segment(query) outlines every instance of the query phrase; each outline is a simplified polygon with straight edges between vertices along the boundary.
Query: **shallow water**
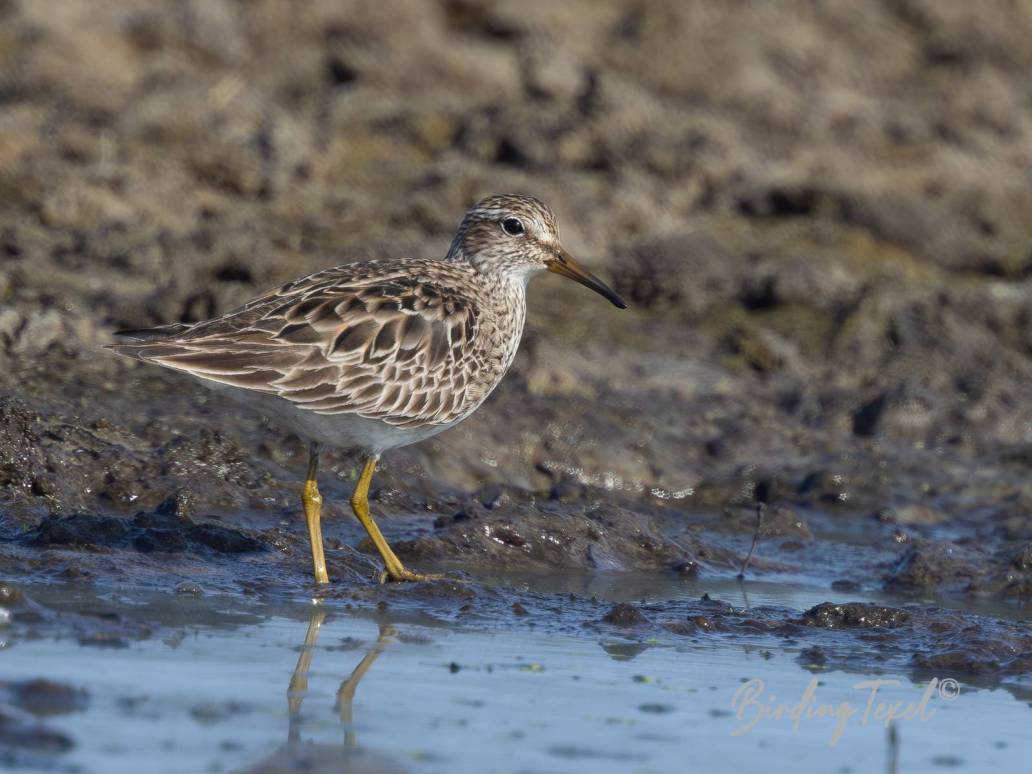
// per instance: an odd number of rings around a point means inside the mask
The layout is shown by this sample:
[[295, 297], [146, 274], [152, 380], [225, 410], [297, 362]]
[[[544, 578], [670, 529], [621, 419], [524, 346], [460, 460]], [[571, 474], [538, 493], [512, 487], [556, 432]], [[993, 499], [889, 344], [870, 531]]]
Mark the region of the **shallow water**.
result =
[[611, 602], [664, 602], [675, 599], [698, 598], [705, 594], [737, 607], [783, 606], [801, 611], [822, 603], [864, 602], [888, 605], [919, 602], [933, 603], [944, 608], [973, 612], [1002, 619], [1021, 621], [1029, 619], [1029, 608], [1024, 600], [1006, 600], [987, 598], [965, 598], [935, 595], [911, 596], [903, 599], [898, 595], [874, 589], [839, 591], [831, 587], [828, 575], [779, 573], [771, 579], [753, 578], [744, 581], [731, 574], [703, 579], [682, 578], [669, 573], [649, 572], [612, 572], [554, 571], [547, 574], [528, 572], [493, 572], [489, 570], [478, 570], [477, 579], [521, 593], [568, 594]]
[[[38, 719], [71, 738], [75, 746], [60, 755], [25, 754], [9, 761], [15, 768], [90, 771], [149, 771], [676, 772], [688, 770], [756, 770], [772, 759], [792, 762], [792, 771], [880, 771], [937, 771], [950, 768], [1021, 771], [1032, 749], [1028, 736], [1029, 708], [1007, 691], [917, 683], [899, 674], [867, 675], [802, 669], [798, 648], [772, 647], [731, 639], [676, 644], [632, 637], [623, 632], [571, 634], [525, 628], [460, 627], [383, 612], [350, 610], [338, 603], [245, 600], [50, 588], [39, 590], [49, 605], [151, 621], [154, 636], [83, 645], [77, 638], [8, 639], [0, 661], [0, 682], [44, 678], [86, 691], [86, 704]], [[759, 706], [798, 705], [813, 680], [813, 707], [831, 704], [838, 716], [758, 718]], [[812, 592], [749, 584], [751, 600], [809, 606]], [[915, 703], [915, 716], [897, 719], [895, 747], [877, 709], [880, 703]], [[867, 710], [872, 688], [856, 687], [870, 678], [886, 680]], [[648, 590], [629, 581], [623, 591], [648, 596]], [[599, 579], [592, 593], [613, 589], [612, 580]]]

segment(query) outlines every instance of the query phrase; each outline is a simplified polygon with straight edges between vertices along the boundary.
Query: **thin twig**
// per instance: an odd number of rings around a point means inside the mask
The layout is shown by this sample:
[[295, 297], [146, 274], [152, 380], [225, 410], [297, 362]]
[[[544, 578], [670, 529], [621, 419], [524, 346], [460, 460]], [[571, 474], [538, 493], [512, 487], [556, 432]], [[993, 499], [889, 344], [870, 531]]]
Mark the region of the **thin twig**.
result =
[[750, 563], [757, 545], [759, 536], [766, 507], [765, 503], [759, 501], [756, 505], [756, 524], [750, 548], [737, 577], [738, 581], [745, 579], [745, 573]]
[[899, 740], [899, 733], [896, 723], [893, 721], [890, 725], [888, 731], [888, 742], [887, 746], [888, 750], [887, 770], [888, 774], [897, 774], [898, 770], [899, 749], [900, 745]]

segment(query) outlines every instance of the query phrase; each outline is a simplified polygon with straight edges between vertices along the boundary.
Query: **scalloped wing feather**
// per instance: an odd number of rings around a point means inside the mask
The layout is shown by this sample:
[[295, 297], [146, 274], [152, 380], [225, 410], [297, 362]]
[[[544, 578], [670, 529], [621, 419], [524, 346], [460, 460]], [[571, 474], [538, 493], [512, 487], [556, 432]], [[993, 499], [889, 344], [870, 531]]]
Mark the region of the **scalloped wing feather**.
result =
[[474, 388], [481, 361], [477, 339], [479, 310], [461, 270], [434, 265], [432, 272], [420, 272], [418, 262], [409, 262], [403, 272], [375, 261], [324, 271], [283, 286], [222, 317], [197, 324], [168, 338], [113, 346], [114, 351], [231, 386], [282, 397], [301, 408], [324, 414], [353, 413], [401, 427], [450, 423], [462, 418], [478, 404], [483, 392]]

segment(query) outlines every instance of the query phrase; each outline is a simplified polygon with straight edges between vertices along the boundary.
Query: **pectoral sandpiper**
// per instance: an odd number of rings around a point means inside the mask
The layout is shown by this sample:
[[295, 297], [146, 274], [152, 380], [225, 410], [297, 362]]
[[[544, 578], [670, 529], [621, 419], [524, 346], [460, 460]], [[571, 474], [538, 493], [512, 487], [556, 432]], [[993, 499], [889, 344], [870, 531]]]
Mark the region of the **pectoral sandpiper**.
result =
[[310, 442], [310, 455], [302, 502], [310, 538], [315, 582], [328, 583], [320, 522], [321, 498], [316, 481], [320, 443], [362, 451], [365, 461], [350, 504], [383, 559], [385, 580], [422, 580], [428, 577], [409, 571], [392, 551], [370, 514], [367, 495], [375, 467], [383, 451], [418, 442], [452, 427], [475, 411], [500, 381], [515, 356], [525, 322], [527, 281], [544, 268], [592, 288], [621, 309], [626, 306], [615, 292], [573, 260], [560, 244], [556, 219], [550, 208], [533, 197], [512, 194], [487, 197], [468, 210], [443, 260], [363, 261], [321, 271], [291, 282], [217, 318], [208, 321], [118, 332], [127, 343], [111, 346], [116, 353], [192, 374], [210, 387], [226, 387], [232, 395], [282, 423]]

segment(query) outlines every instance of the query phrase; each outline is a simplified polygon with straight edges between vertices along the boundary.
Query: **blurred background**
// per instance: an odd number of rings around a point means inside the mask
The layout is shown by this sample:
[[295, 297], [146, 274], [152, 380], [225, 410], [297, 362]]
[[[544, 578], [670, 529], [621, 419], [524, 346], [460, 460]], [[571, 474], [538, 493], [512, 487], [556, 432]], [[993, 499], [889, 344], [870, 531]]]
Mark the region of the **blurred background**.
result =
[[448, 435], [385, 459], [389, 483], [426, 479], [428, 492], [502, 482], [537, 491], [558, 487], [602, 487], [648, 502], [714, 510], [760, 500], [918, 525], [978, 517], [965, 537], [998, 538], [1002, 550], [1032, 538], [1032, 492], [1024, 479], [1032, 456], [1032, 79], [1032, 5], [1020, 2], [693, 2], [633, 0], [576, 2], [183, 0], [179, 2], [1, 0], [0, 5], [0, 471], [4, 506], [24, 520], [80, 508], [119, 514], [158, 502], [186, 479], [207, 507], [292, 508], [294, 489], [269, 489], [284, 469], [302, 475], [303, 445], [175, 375], [121, 360], [101, 350], [114, 328], [201, 319], [225, 312], [269, 287], [320, 268], [372, 256], [442, 255], [466, 207], [485, 193], [515, 191], [535, 194], [556, 209], [568, 248], [630, 301], [621, 313], [578, 286], [547, 277], [533, 283], [527, 336], [512, 373], [476, 416]]

